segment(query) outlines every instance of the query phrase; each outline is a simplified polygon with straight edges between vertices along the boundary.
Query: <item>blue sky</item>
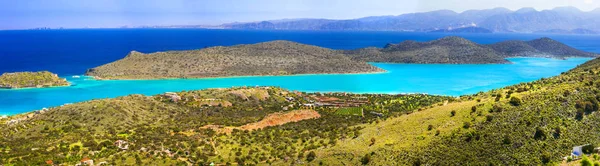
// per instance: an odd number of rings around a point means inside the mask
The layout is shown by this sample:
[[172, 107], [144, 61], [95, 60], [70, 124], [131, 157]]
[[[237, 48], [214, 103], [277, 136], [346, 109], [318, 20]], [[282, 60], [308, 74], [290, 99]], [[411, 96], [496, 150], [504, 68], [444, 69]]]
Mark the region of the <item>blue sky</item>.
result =
[[586, 11], [600, 7], [600, 0], [0, 0], [0, 29], [22, 29], [40, 27], [55, 27], [77, 28], [86, 27], [101, 28], [125, 26], [156, 25], [175, 25], [218, 24], [237, 21], [243, 22], [265, 20], [289, 18], [316, 18], [345, 19], [383, 15], [397, 15], [405, 13], [429, 11], [443, 9], [449, 9], [459, 12], [471, 9], [485, 9], [497, 7], [504, 7], [515, 10], [524, 7], [533, 7], [539, 10], [550, 9], [559, 6], [574, 6]]

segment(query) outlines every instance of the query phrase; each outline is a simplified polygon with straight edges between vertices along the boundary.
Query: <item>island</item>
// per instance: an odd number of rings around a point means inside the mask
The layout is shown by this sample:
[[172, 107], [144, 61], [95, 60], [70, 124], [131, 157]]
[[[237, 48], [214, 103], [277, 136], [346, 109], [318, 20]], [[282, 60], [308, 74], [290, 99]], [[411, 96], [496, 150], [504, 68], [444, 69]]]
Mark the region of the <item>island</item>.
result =
[[395, 44], [389, 44], [382, 48], [371, 47], [352, 50], [335, 50], [287, 41], [274, 41], [254, 44], [230, 46], [226, 47], [221, 46], [189, 51], [169, 51], [146, 54], [134, 51], [130, 52], [125, 58], [86, 71], [86, 75], [94, 77], [99, 80], [108, 79], [157, 79], [180, 78], [199, 78], [245, 76], [312, 74], [370, 73], [383, 72], [384, 70], [370, 64], [367, 62], [409, 63], [430, 64], [434, 63], [451, 64], [494, 64], [511, 63], [504, 58], [515, 57], [540, 57], [555, 58], [578, 57], [598, 57], [598, 54], [581, 51], [549, 38], [544, 38], [528, 41], [507, 41], [490, 44], [479, 44], [460, 37], [446, 37], [426, 42], [419, 42], [410, 40]]
[[133, 95], [115, 98], [93, 100], [6, 117], [0, 120], [0, 163], [7, 165], [153, 165], [157, 163], [161, 165], [454, 165], [458, 163], [469, 163], [473, 165], [556, 165], [562, 163], [573, 165], [585, 160], [599, 160], [592, 157], [579, 160], [572, 160], [581, 156], [571, 154], [572, 149], [581, 149], [581, 153], [591, 155], [600, 143], [598, 129], [600, 125], [600, 59], [594, 59], [558, 76], [458, 97], [420, 94], [387, 94], [311, 93], [292, 91], [277, 87], [237, 87], [175, 92], [167, 92], [153, 96]]
[[371, 62], [410, 63], [430, 64], [434, 63], [439, 64], [488, 64], [511, 63], [504, 58], [515, 57], [538, 57], [557, 58], [562, 59], [568, 57], [598, 57], [599, 54], [581, 51], [549, 38], [542, 38], [529, 41], [518, 41], [516, 40], [506, 41], [490, 44], [479, 44], [460, 37], [452, 36], [426, 42], [419, 42], [410, 40], [402, 42], [398, 44], [389, 44], [382, 48], [377, 48], [373, 47], [353, 50], [346, 50], [342, 52], [356, 60]]
[[52, 87], [65, 86], [69, 86], [70, 84], [66, 79], [58, 77], [58, 75], [47, 71], [43, 71], [39, 72], [25, 72], [5, 73], [0, 76], [0, 89], [7, 89], [30, 88], [39, 88]]
[[99, 79], [151, 79], [174, 78], [197, 78], [243, 76], [283, 75], [304, 74], [352, 73], [367, 73], [382, 72], [383, 70], [364, 62], [354, 60], [334, 50], [287, 41], [272, 41], [263, 43], [225, 47], [213, 47], [197, 50], [160, 52], [148, 54], [133, 51], [124, 58], [120, 60], [88, 70], [85, 75], [93, 76]]

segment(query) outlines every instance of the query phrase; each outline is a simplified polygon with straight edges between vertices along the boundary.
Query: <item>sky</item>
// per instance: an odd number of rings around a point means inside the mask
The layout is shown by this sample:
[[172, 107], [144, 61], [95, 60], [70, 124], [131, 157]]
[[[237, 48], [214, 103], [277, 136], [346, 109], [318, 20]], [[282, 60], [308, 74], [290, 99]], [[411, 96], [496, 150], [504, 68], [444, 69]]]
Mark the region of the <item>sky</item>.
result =
[[498, 7], [503, 7], [514, 10], [524, 7], [533, 7], [538, 10], [550, 9], [562, 6], [574, 6], [586, 12], [600, 7], [600, 0], [0, 0], [0, 29], [26, 29], [42, 27], [56, 28], [60, 27], [71, 28], [111, 28], [123, 26], [166, 25], [215, 25], [232, 22], [244, 22], [290, 18], [312, 18], [349, 19], [369, 16], [398, 15], [406, 13], [423, 12], [444, 9], [453, 10], [459, 12], [472, 9], [488, 9]]

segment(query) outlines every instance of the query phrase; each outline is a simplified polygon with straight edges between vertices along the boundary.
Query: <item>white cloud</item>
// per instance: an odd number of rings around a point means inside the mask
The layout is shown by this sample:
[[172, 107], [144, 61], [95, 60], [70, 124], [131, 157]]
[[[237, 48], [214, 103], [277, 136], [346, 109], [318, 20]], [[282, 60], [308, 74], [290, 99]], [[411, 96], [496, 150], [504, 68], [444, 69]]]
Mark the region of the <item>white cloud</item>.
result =
[[594, 0], [584, 0], [584, 3], [589, 4], [593, 4], [594, 2]]

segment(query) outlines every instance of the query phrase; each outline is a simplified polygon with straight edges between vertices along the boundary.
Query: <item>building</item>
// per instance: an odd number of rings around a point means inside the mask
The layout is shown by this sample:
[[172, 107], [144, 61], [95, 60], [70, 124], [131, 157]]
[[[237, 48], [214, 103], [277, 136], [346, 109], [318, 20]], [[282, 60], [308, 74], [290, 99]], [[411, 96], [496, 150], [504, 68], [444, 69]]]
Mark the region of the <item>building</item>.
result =
[[94, 166], [94, 164], [93, 160], [90, 159], [86, 157], [84, 158], [80, 161], [81, 162], [75, 165], [77, 166]]
[[588, 145], [580, 145], [582, 146], [577, 146], [573, 147], [573, 149], [571, 155], [574, 156], [580, 157], [581, 156], [584, 154], [583, 151], [583, 147]]
[[162, 95], [170, 99], [172, 100], [170, 101], [177, 102], [181, 100], [181, 99], [180, 95], [179, 97], [177, 93], [171, 92], [166, 92]]
[[119, 149], [123, 150], [127, 150], [128, 148], [128, 142], [123, 140], [117, 140], [115, 143], [115, 147], [116, 145]]

